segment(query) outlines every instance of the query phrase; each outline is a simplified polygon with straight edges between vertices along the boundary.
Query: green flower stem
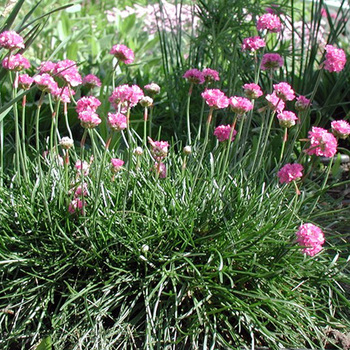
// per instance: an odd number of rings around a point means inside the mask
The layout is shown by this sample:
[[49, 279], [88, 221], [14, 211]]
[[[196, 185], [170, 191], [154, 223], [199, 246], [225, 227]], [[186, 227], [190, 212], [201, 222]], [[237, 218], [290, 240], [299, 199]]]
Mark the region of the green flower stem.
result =
[[[80, 175], [80, 179], [82, 191], [84, 190], [84, 172], [83, 168], [84, 156], [85, 146], [86, 138], [88, 131], [87, 129], [84, 129], [84, 132], [81, 140], [80, 147], [81, 145], [80, 152], [80, 158], [81, 164]], [[85, 197], [86, 196], [82, 195], [82, 213], [84, 217], [85, 215]]]
[[283, 156], [285, 147], [288, 137], [288, 128], [285, 127], [284, 130], [284, 134], [282, 144], [280, 157], [279, 162], [280, 165], [283, 159]]
[[131, 164], [132, 160], [132, 150], [131, 143], [132, 137], [130, 127], [130, 107], [129, 109], [128, 107], [126, 119], [127, 117], [127, 136], [128, 140], [127, 144], [128, 152], [127, 174], [127, 181], [126, 181], [124, 197], [123, 204], [123, 218], [125, 217], [128, 189], [130, 181]]
[[57, 123], [58, 115], [59, 111], [60, 101], [57, 101], [55, 107], [54, 112], [53, 110], [52, 116], [50, 132], [50, 152], [54, 151], [55, 154], [58, 155], [58, 151], [57, 132], [58, 128], [57, 127]]
[[[234, 141], [234, 144], [237, 145], [237, 149], [235, 150], [239, 151], [238, 150], [240, 144], [240, 141], [242, 133], [244, 122], [244, 115], [240, 116], [240, 123], [237, 135]], [[237, 159], [237, 151], [236, 153], [235, 151], [234, 158], [234, 162], [236, 165]], [[232, 129], [231, 131], [233, 132]]]
[[152, 128], [153, 112], [153, 106], [150, 107], [149, 120], [149, 130], [148, 135], [151, 139], [152, 137]]
[[191, 137], [190, 120], [190, 105], [191, 97], [193, 89], [193, 83], [191, 83], [190, 86], [188, 94], [187, 103], [186, 117], [187, 123], [187, 139], [188, 145], [191, 145]]
[[68, 103], [64, 102], [64, 114], [66, 127], [70, 138], [73, 140], [73, 138], [69, 123], [68, 116], [68, 111], [67, 104]]
[[[202, 99], [202, 102], [200, 115], [199, 126], [197, 135], [196, 139], [198, 142], [201, 138], [201, 132], [203, 120], [204, 112], [205, 103], [205, 99]], [[208, 86], [208, 82], [205, 84], [204, 91], [206, 90]]]
[[44, 180], [41, 164], [40, 142], [39, 136], [40, 134], [39, 125], [40, 117], [40, 113], [45, 93], [46, 92], [42, 92], [39, 100], [35, 119], [36, 121], [36, 146], [37, 158], [37, 162], [39, 173], [39, 178], [44, 204], [45, 210], [50, 224], [51, 226], [52, 222], [50, 212], [47, 201], [46, 193], [45, 189]]
[[115, 84], [116, 70], [119, 64], [119, 59], [114, 66], [112, 76], [112, 82], [113, 92], [115, 89]]
[[26, 145], [26, 124], [25, 120], [26, 112], [26, 101], [27, 95], [24, 95], [22, 101], [22, 116], [21, 121], [22, 127], [21, 125], [22, 131], [22, 138], [21, 136], [22, 145], [23, 163], [22, 165], [24, 169], [24, 172], [27, 182], [29, 181], [28, 167], [27, 164]]
[[144, 124], [143, 137], [143, 141], [145, 147], [147, 144], [147, 128], [148, 112], [148, 108], [147, 105], [144, 109]]

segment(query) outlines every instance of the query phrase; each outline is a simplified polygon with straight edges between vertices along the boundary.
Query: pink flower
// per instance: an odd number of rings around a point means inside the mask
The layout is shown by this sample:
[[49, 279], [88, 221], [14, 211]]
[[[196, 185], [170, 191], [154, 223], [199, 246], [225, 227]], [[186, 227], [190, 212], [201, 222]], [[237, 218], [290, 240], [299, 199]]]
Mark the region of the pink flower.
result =
[[337, 140], [334, 135], [330, 133], [326, 130], [322, 128], [318, 127], [312, 127], [312, 129], [309, 133], [310, 147], [304, 151], [309, 155], [314, 155], [328, 157], [332, 157], [336, 154], [337, 150]]
[[281, 98], [284, 101], [292, 101], [295, 97], [295, 93], [291, 86], [288, 83], [284, 82], [280, 82], [282, 83], [274, 84], [273, 86], [276, 93], [277, 97]]
[[111, 161], [112, 166], [112, 170], [115, 174], [116, 173], [121, 170], [122, 166], [124, 165], [124, 161], [120, 159], [116, 158], [112, 158]]
[[118, 60], [123, 62], [126, 64], [130, 64], [134, 62], [134, 53], [131, 49], [126, 46], [121, 44], [116, 44], [118, 45], [114, 45], [110, 51], [110, 54], [114, 55]]
[[299, 179], [303, 176], [303, 166], [300, 164], [296, 163], [292, 164], [289, 163], [285, 165], [278, 171], [277, 175], [279, 178], [280, 183], [289, 183], [293, 181], [295, 181]]
[[82, 214], [83, 212], [83, 201], [79, 198], [74, 198], [69, 205], [68, 209], [69, 213], [73, 214], [78, 213]]
[[80, 120], [82, 128], [83, 127], [89, 129], [95, 128], [97, 126], [101, 123], [101, 120], [97, 114], [91, 110], [85, 110], [87, 111], [83, 111], [78, 114], [78, 119]]
[[268, 53], [263, 55], [261, 63], [261, 69], [264, 70], [274, 70], [279, 68], [283, 66], [284, 62], [284, 59], [279, 54], [273, 53]]
[[78, 71], [77, 67], [76, 62], [66, 59], [68, 60], [63, 60], [56, 63], [55, 66], [53, 73], [64, 80], [66, 83], [74, 87], [79, 85], [82, 84], [82, 80], [81, 76]]
[[265, 30], [265, 29], [270, 31], [276, 33], [281, 31], [281, 23], [279, 18], [276, 14], [267, 13], [258, 18], [257, 24], [257, 28], [260, 32], [260, 30]]
[[71, 89], [67, 86], [66, 86], [62, 88], [57, 87], [57, 89], [53, 90], [51, 93], [54, 97], [56, 101], [60, 101], [59, 100], [65, 103], [70, 103], [71, 101], [71, 96], [74, 95], [75, 95], [75, 91]]
[[279, 125], [284, 128], [289, 128], [295, 125], [295, 124], [298, 119], [298, 117], [293, 112], [289, 111], [283, 111], [278, 114], [277, 117], [279, 121]]
[[[219, 142], [223, 142], [229, 139], [232, 128], [232, 126], [230, 125], [221, 125], [215, 128], [214, 134], [217, 138]], [[231, 141], [233, 141], [237, 132], [236, 130], [233, 130], [232, 134]]]
[[188, 79], [189, 82], [196, 84], [203, 84], [205, 81], [204, 74], [200, 71], [197, 69], [191, 69], [187, 71], [186, 71], [182, 78], [184, 78]]
[[32, 84], [33, 84], [34, 80], [34, 79], [27, 74], [21, 74], [23, 75], [19, 75], [18, 80], [19, 87], [25, 90], [29, 89]]
[[253, 109], [253, 105], [249, 99], [242, 97], [234, 96], [229, 99], [229, 103], [231, 110], [239, 115], [242, 115]]
[[169, 145], [167, 141], [154, 141], [149, 137], [148, 136], [148, 140], [151, 146], [151, 153], [154, 158], [156, 161], [160, 161], [167, 156], [168, 152]]
[[218, 71], [208, 68], [204, 68], [202, 72], [203, 76], [204, 76], [205, 82], [209, 82], [218, 81], [220, 80]]
[[83, 184], [79, 184], [76, 188], [74, 193], [74, 197], [76, 198], [79, 197], [88, 196], [88, 190], [87, 183], [84, 182]]
[[2, 64], [3, 68], [10, 70], [16, 71], [20, 71], [24, 69], [28, 69], [30, 66], [30, 64], [28, 60], [20, 54], [15, 54], [17, 55], [12, 55], [3, 59]]
[[258, 98], [263, 95], [263, 93], [259, 85], [258, 85], [254, 83], [249, 83], [251, 84], [247, 84], [243, 85], [244, 92], [247, 98], [254, 99]]
[[206, 89], [201, 95], [206, 101], [206, 102], [210, 107], [214, 107], [216, 109], [220, 109], [228, 107], [229, 103], [229, 100], [221, 90], [217, 89]]
[[55, 91], [58, 89], [58, 85], [50, 75], [46, 73], [43, 73], [43, 74], [35, 76], [34, 79], [34, 81], [39, 89], [44, 92], [47, 92], [52, 93], [50, 92]]
[[266, 46], [266, 44], [264, 40], [258, 36], [253, 36], [255, 37], [249, 37], [244, 39], [243, 42], [242, 46], [242, 50], [248, 50], [252, 52], [253, 52], [257, 50]]
[[285, 104], [281, 98], [277, 97], [276, 93], [274, 92], [271, 94], [266, 95], [266, 100], [268, 101], [269, 107], [273, 110], [277, 110], [275, 111], [280, 112], [284, 110], [285, 106]]
[[45, 73], [51, 74], [54, 70], [57, 64], [50, 61], [42, 61], [40, 65], [38, 69], [39, 69], [40, 74]]
[[89, 97], [84, 97], [80, 98], [77, 102], [76, 109], [77, 113], [80, 113], [84, 111], [91, 111], [96, 112], [97, 108], [101, 105], [101, 103], [96, 97], [92, 96], [87, 96]]
[[116, 131], [120, 131], [126, 129], [127, 127], [127, 120], [126, 116], [120, 113], [112, 114], [114, 113], [108, 113], [108, 122], [111, 128]]
[[346, 61], [346, 56], [344, 50], [335, 48], [334, 46], [330, 45], [326, 45], [325, 48], [326, 52], [327, 52], [325, 56], [326, 59], [324, 63], [324, 69], [330, 72], [340, 72], [344, 68]]
[[332, 131], [335, 136], [340, 138], [343, 139], [348, 138], [346, 137], [350, 135], [350, 125], [347, 121], [343, 120], [340, 120], [336, 121], [332, 121], [331, 123]]
[[297, 241], [301, 246], [306, 247], [302, 251], [306, 254], [310, 256], [314, 256], [315, 255], [322, 250], [322, 246], [325, 241], [324, 234], [320, 228], [310, 223], [305, 224], [301, 225], [296, 233]]
[[89, 88], [100, 87], [101, 85], [101, 80], [96, 76], [92, 74], [87, 74], [82, 80], [83, 85], [87, 86]]
[[302, 111], [306, 110], [309, 106], [310, 104], [310, 100], [306, 98], [307, 97], [300, 95], [302, 96], [297, 97], [295, 104], [295, 109], [298, 111]]
[[119, 110], [118, 109], [119, 106], [125, 106], [129, 108], [134, 107], [144, 95], [143, 91], [136, 85], [128, 86], [130, 85], [125, 84], [120, 86], [119, 86], [114, 90], [112, 94], [109, 98], [110, 103], [111, 102], [115, 109]]
[[154, 169], [158, 175], [159, 178], [166, 178], [167, 174], [167, 172], [166, 165], [164, 163], [160, 162], [161, 163], [155, 162]]
[[152, 95], [155, 95], [160, 93], [160, 89], [159, 85], [158, 85], [155, 83], [151, 83], [144, 86], [144, 90], [145, 90]]
[[14, 31], [5, 31], [0, 34], [0, 47], [11, 50], [17, 49], [21, 49], [25, 48], [24, 41], [22, 37]]
[[75, 168], [77, 169], [79, 175], [81, 175], [83, 173], [84, 176], [87, 176], [89, 173], [90, 164], [85, 161], [77, 160], [75, 164]]

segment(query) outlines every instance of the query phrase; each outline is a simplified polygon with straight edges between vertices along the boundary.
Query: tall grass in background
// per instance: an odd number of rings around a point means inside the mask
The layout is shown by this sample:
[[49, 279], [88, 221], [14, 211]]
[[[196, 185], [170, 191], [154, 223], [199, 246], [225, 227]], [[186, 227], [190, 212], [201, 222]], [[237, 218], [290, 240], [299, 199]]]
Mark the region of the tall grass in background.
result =
[[[269, 36], [267, 52], [276, 51], [285, 56], [286, 65], [272, 75], [257, 71], [262, 54], [255, 59], [240, 50], [243, 39], [254, 34], [254, 17], [262, 14], [264, 4], [217, 1], [199, 1], [192, 13], [199, 18], [198, 27], [185, 31], [181, 25], [181, 6], [189, 5], [178, 0], [178, 22], [164, 29], [167, 15], [163, 2], [159, 2], [158, 35], [148, 37], [134, 14], [109, 26], [96, 12], [99, 4], [109, 11], [109, 1], [89, 6], [62, 8], [49, 19], [44, 6], [33, 8], [32, 18], [45, 16], [25, 27], [32, 20], [19, 12], [23, 2], [18, 2], [6, 29], [21, 25], [30, 45], [26, 52], [35, 68], [43, 60], [75, 59], [82, 74], [94, 73], [102, 79], [102, 85], [91, 91], [102, 103], [98, 110], [102, 121], [98, 128], [87, 131], [80, 126], [73, 103], [67, 108], [67, 124], [62, 108], [57, 109], [58, 131], [53, 133], [52, 111], [56, 106], [35, 87], [14, 97], [8, 72], [2, 71], [0, 119], [5, 123], [2, 136], [5, 163], [0, 194], [0, 346], [5, 349], [215, 349], [305, 347], [313, 348], [342, 347], [341, 342], [330, 335], [349, 331], [349, 304], [348, 236], [339, 230], [337, 220], [345, 220], [348, 210], [339, 200], [333, 200], [327, 191], [349, 184], [331, 177], [340, 169], [337, 156], [325, 168], [316, 157], [303, 154], [310, 125], [327, 124], [335, 109], [344, 117], [348, 106], [339, 96], [347, 96], [348, 66], [340, 73], [324, 72], [315, 91], [317, 67], [323, 59], [316, 49], [316, 41], [296, 47], [296, 38]], [[273, 122], [275, 117], [262, 98], [256, 100], [254, 110], [239, 118], [227, 109], [212, 110], [202, 101], [200, 85], [193, 88], [189, 106], [192, 148], [183, 150], [189, 141], [186, 125], [189, 84], [181, 77], [188, 68], [219, 70], [221, 80], [208, 87], [221, 89], [228, 95], [242, 95], [241, 84], [257, 81], [268, 94], [272, 84], [287, 80], [298, 93], [313, 97], [313, 105], [303, 114], [304, 122], [292, 128], [282, 155], [283, 129]], [[107, 123], [107, 113], [114, 110], [108, 99], [114, 86], [128, 83], [143, 86], [152, 81], [162, 86], [161, 95], [154, 100], [152, 125], [149, 120], [145, 127], [154, 140], [167, 140], [170, 145], [159, 160], [154, 154], [153, 145], [144, 142], [143, 127], [144, 109], [138, 106], [131, 109], [128, 128], [121, 132], [112, 131]], [[326, 243], [322, 252], [313, 257], [303, 254], [294, 233], [302, 223], [317, 223], [323, 219]], [[297, 19], [310, 20], [315, 29], [320, 28], [319, 4], [293, 3], [279, 7], [293, 27]], [[277, 173], [282, 165], [298, 161], [303, 163], [304, 175], [297, 187], [279, 184]], [[114, 61], [108, 50], [116, 43], [125, 44], [135, 51], [135, 62], [129, 65], [122, 64], [113, 72]], [[14, 121], [25, 93], [27, 97], [25, 134], [22, 148], [17, 145]], [[235, 123], [238, 132], [232, 142], [218, 142], [213, 135], [215, 125]], [[81, 210], [70, 210], [78, 185], [88, 184]], [[345, 29], [340, 21], [330, 24], [330, 43], [339, 44], [338, 38]], [[67, 136], [71, 128], [74, 144], [68, 152], [58, 146], [61, 137]], [[18, 164], [12, 152], [19, 149], [26, 150], [25, 171]], [[322, 90], [330, 91], [337, 105], [331, 108], [322, 98]], [[89, 164], [89, 173], [82, 175], [74, 165], [78, 159]], [[111, 158], [120, 158], [126, 162], [118, 172], [112, 167]], [[90, 92], [83, 87], [77, 89], [76, 100]], [[213, 112], [212, 124], [206, 123], [208, 115]], [[55, 27], [54, 15], [60, 17], [59, 25]], [[341, 7], [338, 16], [347, 16]]]

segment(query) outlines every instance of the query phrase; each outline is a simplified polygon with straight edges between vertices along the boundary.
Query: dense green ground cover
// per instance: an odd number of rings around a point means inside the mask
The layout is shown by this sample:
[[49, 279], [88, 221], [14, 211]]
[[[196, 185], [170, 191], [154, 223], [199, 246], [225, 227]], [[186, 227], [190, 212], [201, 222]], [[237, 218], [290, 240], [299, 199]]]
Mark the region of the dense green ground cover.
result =
[[[75, 60], [82, 76], [93, 73], [101, 79], [101, 86], [90, 91], [85, 87], [76, 87], [75, 101], [91, 93], [102, 101], [97, 111], [103, 121], [96, 129], [86, 130], [80, 126], [74, 101], [65, 108], [35, 86], [27, 91], [13, 89], [14, 72], [1, 69], [0, 103], [2, 176], [0, 198], [0, 346], [5, 349], [232, 349], [265, 346], [272, 348], [308, 348], [345, 347], [329, 335], [335, 331], [349, 333], [349, 258], [348, 209], [342, 202], [344, 197], [332, 198], [329, 191], [349, 185], [341, 170], [339, 153], [348, 154], [348, 140], [340, 141], [337, 155], [325, 166], [316, 155], [306, 154], [308, 132], [313, 125], [329, 128], [332, 119], [348, 119], [349, 65], [337, 73], [319, 69], [325, 58], [322, 42], [347, 49], [346, 6], [341, 6], [335, 19], [325, 6], [325, 18], [321, 14], [323, 2], [285, 2], [276, 11], [283, 21], [282, 32], [265, 34], [266, 51], [250, 54], [241, 50], [242, 39], [256, 34], [256, 18], [265, 12], [265, 3], [252, 1], [248, 3], [223, 1], [176, 2], [175, 23], [169, 27], [169, 8], [165, 1], [154, 2], [151, 8], [160, 8], [155, 26], [143, 29], [151, 15], [115, 15], [110, 1], [78, 2], [64, 9], [65, 2], [56, 2], [57, 10], [48, 16], [53, 4], [43, 1], [33, 8], [35, 3], [19, 1], [14, 11], [0, 23], [0, 33], [5, 29], [15, 29], [25, 37], [27, 47], [24, 53], [33, 66], [27, 72], [36, 75], [41, 61]], [[241, 116], [227, 108], [212, 110], [202, 98], [203, 85], [194, 85], [191, 96], [189, 82], [181, 77], [187, 69], [208, 67], [218, 70], [221, 79], [207, 86], [220, 89], [228, 96], [243, 95], [242, 84], [258, 82], [265, 95], [272, 92], [272, 85], [283, 81], [291, 84], [297, 95], [306, 95], [313, 104], [298, 115], [300, 122], [288, 130], [288, 139], [264, 96], [254, 101], [254, 109]], [[124, 84], [144, 86], [153, 81], [161, 86], [161, 93], [155, 96], [148, 121], [144, 123], [144, 108], [139, 105], [129, 109], [128, 126], [124, 131], [112, 131], [107, 121], [108, 112], [115, 112], [109, 100], [114, 88]], [[326, 241], [321, 252], [312, 257], [304, 253], [296, 241], [296, 230], [305, 222], [322, 226]], [[283, 165], [297, 162], [303, 164], [304, 174], [296, 183], [280, 184], [277, 174]], [[109, 51], [114, 44], [124, 44], [135, 52], [135, 61], [127, 65], [120, 62], [117, 68]], [[276, 71], [260, 71], [263, 52], [277, 52], [284, 57], [284, 65]], [[217, 125], [235, 125], [237, 133], [233, 142], [219, 142], [212, 133]], [[169, 146], [161, 157], [155, 156], [153, 144], [145, 141], [150, 132], [153, 140], [167, 140]], [[64, 150], [59, 145], [61, 138], [70, 132], [74, 142], [72, 149]], [[79, 159], [89, 162], [89, 171], [82, 175], [74, 165]], [[126, 162], [118, 172], [114, 171], [110, 161], [119, 157]], [[73, 194], [84, 182], [88, 188], [85, 196]], [[82, 198], [82, 209], [68, 209], [76, 199]], [[287, 109], [295, 111], [294, 102], [287, 101]], [[120, 2], [120, 9], [136, 3]], [[142, 147], [142, 154], [134, 153], [136, 147]], [[191, 152], [182, 151], [191, 142]], [[161, 161], [166, 168], [166, 175], [159, 166]], [[0, 53], [2, 60], [7, 53], [3, 48]], [[205, 121], [213, 113], [211, 124]], [[26, 93], [26, 104], [21, 104]]]

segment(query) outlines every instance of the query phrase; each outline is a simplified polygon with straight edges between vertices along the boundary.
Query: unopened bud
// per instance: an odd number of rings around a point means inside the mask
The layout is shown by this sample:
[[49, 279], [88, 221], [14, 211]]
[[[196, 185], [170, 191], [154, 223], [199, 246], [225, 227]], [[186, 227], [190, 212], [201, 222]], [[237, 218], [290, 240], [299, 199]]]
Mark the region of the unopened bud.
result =
[[133, 152], [135, 155], [139, 156], [143, 154], [143, 149], [140, 147], [136, 147]]
[[140, 103], [142, 107], [148, 107], [152, 106], [153, 102], [153, 99], [152, 98], [148, 96], [144, 96], [139, 102]]
[[61, 141], [60, 142], [60, 146], [61, 144], [62, 148], [67, 149], [71, 149], [69, 148], [73, 147], [74, 143], [72, 139], [68, 137], [62, 137]]
[[141, 250], [143, 253], [147, 253], [149, 250], [150, 249], [148, 245], [144, 244], [141, 248]]
[[191, 146], [185, 146], [183, 149], [183, 153], [186, 155], [190, 155], [192, 153], [192, 149]]

